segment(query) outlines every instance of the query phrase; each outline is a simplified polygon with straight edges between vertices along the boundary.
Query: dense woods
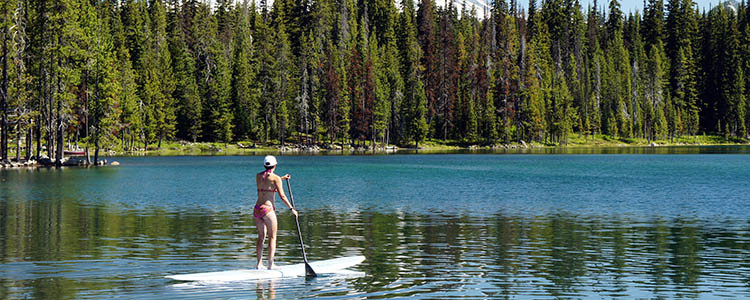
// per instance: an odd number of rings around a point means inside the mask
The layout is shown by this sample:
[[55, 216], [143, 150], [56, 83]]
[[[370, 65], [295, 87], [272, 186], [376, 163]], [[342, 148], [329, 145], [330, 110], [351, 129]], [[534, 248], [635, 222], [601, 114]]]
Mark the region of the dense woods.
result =
[[417, 146], [427, 138], [482, 145], [528, 141], [565, 144], [572, 133], [655, 140], [704, 133], [746, 138], [750, 120], [750, 7], [743, 4], [723, 4], [709, 10], [699, 10], [692, 0], [646, 0], [643, 12], [623, 13], [617, 0], [582, 8], [578, 0], [531, 0], [526, 11], [513, 0], [491, 2], [491, 9], [478, 11], [472, 6], [409, 0], [295, 0], [255, 1], [135, 0], [113, 1], [81, 0], [0, 0], [1, 74], [2, 159], [7, 160], [12, 146], [17, 158], [45, 155], [58, 160], [68, 142], [92, 147], [95, 161], [101, 148], [127, 150], [161, 146], [164, 141], [189, 141], [283, 143], [366, 145]]

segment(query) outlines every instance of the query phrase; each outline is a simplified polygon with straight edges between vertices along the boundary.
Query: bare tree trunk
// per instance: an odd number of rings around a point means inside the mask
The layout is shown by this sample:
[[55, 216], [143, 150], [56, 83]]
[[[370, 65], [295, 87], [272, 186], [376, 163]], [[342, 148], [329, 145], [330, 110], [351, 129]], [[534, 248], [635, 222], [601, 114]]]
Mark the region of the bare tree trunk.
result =
[[[63, 137], [62, 110], [62, 100], [57, 98], [56, 103], [56, 124], [55, 128], [56, 136], [56, 140], [55, 163], [58, 168], [62, 165], [63, 151], [64, 135]], [[56, 92], [61, 94], [61, 87], [60, 78], [61, 77], [57, 76], [57, 85]], [[57, 62], [59, 68], [60, 64], [59, 58]]]
[[26, 161], [29, 161], [31, 157], [32, 146], [33, 134], [33, 128], [31, 127], [29, 127], [27, 131], [26, 138], [26, 148], [25, 157]]
[[[84, 91], [84, 134], [86, 138], [89, 138], [89, 111], [88, 104], [89, 100], [88, 93], [89, 86], [88, 81], [88, 71], [84, 71], [84, 82], [85, 86]], [[89, 165], [91, 161], [89, 151], [89, 143], [87, 142], [85, 146], [86, 164]]]
[[16, 158], [15, 156], [16, 162], [20, 162], [20, 149], [21, 149], [20, 145], [21, 129], [19, 124], [16, 124]]
[[47, 116], [46, 130], [47, 132], [47, 143], [46, 145], [48, 154], [48, 158], [53, 159], [55, 158], [54, 151], [55, 140], [54, 127], [54, 115], [51, 108], [52, 104], [51, 99], [48, 99], [45, 109]]
[[38, 100], [38, 110], [41, 115], [37, 118], [36, 131], [36, 149], [35, 156], [38, 161], [41, 154], [42, 138], [41, 140], [42, 134], [42, 130], [43, 126], [42, 125], [44, 118], [44, 100], [46, 96], [46, 77], [44, 67], [44, 62], [42, 62], [42, 73], [41, 71], [42, 82], [40, 85], [40, 96]]
[[56, 166], [61, 166], [63, 157], [64, 136], [63, 131], [63, 127], [62, 116], [60, 111], [62, 110], [62, 106], [60, 101], [58, 101], [57, 109], [58, 109], [57, 117], [56, 140], [56, 150], [55, 152]]
[[99, 130], [97, 129], [95, 129], [94, 136], [95, 136], [94, 141], [94, 160], [93, 162], [95, 166], [98, 166], [99, 148]]
[[[8, 33], [8, 29], [6, 25], [3, 31], [2, 75], [2, 92], [2, 102], [1, 107], [2, 111], [1, 128], [0, 133], [2, 136], [0, 139], [1, 144], [0, 149], [0, 155], [3, 161], [8, 161], [8, 150], [7, 146], [8, 140], [8, 126], [7, 121], [8, 107], [8, 72], [7, 57], [8, 51], [7, 47]], [[8, 10], [6, 7], [4, 15], [4, 20], [6, 20], [8, 15]]]

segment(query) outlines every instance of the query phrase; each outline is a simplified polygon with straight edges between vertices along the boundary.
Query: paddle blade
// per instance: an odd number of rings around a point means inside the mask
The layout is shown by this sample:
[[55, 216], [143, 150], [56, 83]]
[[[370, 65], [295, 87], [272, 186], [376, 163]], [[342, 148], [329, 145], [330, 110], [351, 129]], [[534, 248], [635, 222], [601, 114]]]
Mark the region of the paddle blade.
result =
[[317, 275], [310, 265], [307, 263], [305, 263], [305, 274], [306, 278], [313, 278], [317, 277]]

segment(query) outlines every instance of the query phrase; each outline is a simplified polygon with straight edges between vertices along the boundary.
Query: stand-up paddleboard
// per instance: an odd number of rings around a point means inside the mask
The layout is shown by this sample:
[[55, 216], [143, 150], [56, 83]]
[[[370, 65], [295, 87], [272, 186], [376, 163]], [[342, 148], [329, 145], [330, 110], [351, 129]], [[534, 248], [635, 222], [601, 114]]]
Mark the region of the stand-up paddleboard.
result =
[[[167, 278], [182, 281], [208, 281], [219, 282], [274, 278], [289, 277], [298, 277], [305, 276], [305, 263], [281, 266], [274, 270], [260, 269], [248, 269], [190, 274], [174, 275], [165, 276]], [[333, 273], [357, 265], [365, 260], [365, 256], [354, 256], [350, 257], [344, 257], [308, 263], [318, 274]]]

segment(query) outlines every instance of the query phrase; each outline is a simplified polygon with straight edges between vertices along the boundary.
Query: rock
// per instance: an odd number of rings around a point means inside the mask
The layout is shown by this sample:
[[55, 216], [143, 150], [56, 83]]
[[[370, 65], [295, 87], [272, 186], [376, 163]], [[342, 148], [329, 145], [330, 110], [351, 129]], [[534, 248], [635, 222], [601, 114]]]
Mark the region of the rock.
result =
[[54, 161], [47, 157], [43, 157], [37, 162], [41, 165], [46, 166], [54, 165]]
[[303, 151], [310, 152], [318, 152], [322, 149], [316, 145], [311, 145], [307, 146], [303, 146], [302, 149]]
[[648, 145], [651, 147], [655, 147], [659, 146], [655, 143], [653, 142]]
[[522, 144], [524, 148], [528, 148], [528, 146], [525, 141], [521, 140], [521, 144]]
[[109, 165], [114, 166], [118, 166], [121, 164], [117, 161], [114, 161]]

